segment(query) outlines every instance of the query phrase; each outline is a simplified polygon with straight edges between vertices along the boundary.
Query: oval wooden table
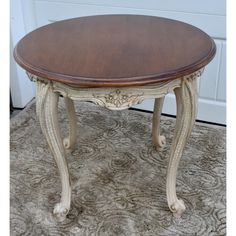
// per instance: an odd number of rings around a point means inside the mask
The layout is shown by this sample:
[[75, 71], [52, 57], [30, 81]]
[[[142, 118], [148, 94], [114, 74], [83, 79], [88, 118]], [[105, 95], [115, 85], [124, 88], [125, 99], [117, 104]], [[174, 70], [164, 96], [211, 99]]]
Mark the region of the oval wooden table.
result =
[[[169, 92], [174, 91], [177, 103], [177, 113], [176, 128], [168, 165], [166, 186], [168, 207], [179, 218], [185, 209], [184, 202], [176, 197], [176, 178], [178, 165], [195, 120], [197, 107], [197, 93], [196, 78], [200, 76], [205, 66], [211, 61], [215, 54], [216, 48], [214, 41], [205, 33], [199, 29], [183, 22], [158, 17], [135, 15], [102, 15], [77, 18], [57, 22], [40, 28], [30, 33], [20, 40], [14, 51], [14, 56], [17, 63], [27, 71], [30, 79], [36, 82], [37, 86], [36, 104], [38, 116], [43, 133], [46, 138], [59, 169], [62, 185], [61, 201], [54, 207], [54, 213], [60, 220], [64, 219], [70, 208], [71, 198], [71, 188], [65, 152], [74, 150], [76, 139], [76, 116], [72, 100], [90, 101], [113, 110], [120, 110], [128, 108], [143, 101], [144, 99], [155, 98], [152, 133], [153, 137], [153, 142], [157, 150], [161, 151], [165, 144], [165, 137], [160, 134], [160, 119], [164, 98]], [[69, 118], [69, 136], [62, 140], [59, 132], [57, 110], [59, 95], [64, 96]]]

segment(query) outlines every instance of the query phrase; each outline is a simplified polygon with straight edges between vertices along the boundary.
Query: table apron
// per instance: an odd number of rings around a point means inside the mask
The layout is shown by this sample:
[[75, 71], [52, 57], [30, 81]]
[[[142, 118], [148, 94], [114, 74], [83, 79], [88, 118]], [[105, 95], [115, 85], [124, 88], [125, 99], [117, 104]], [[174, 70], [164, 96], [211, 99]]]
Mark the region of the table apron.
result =
[[[169, 208], [176, 217], [180, 217], [186, 208], [182, 199], [177, 197], [176, 190], [176, 183], [177, 171], [180, 159], [183, 153], [184, 148], [189, 137], [196, 117], [197, 109], [197, 83], [196, 78], [200, 76], [203, 71], [203, 69], [186, 76], [169, 81], [165, 81], [150, 85], [131, 87], [121, 87], [87, 88], [75, 87], [61, 83], [45, 79], [29, 74], [30, 79], [37, 83], [36, 110], [43, 133], [53, 154], [58, 167], [61, 179], [62, 188], [61, 199], [54, 209], [54, 213], [60, 221], [64, 220], [70, 208], [71, 200], [71, 187], [66, 158], [67, 151], [73, 151], [76, 143], [76, 127], [77, 123], [73, 100], [90, 101], [113, 110], [122, 110], [139, 103], [148, 98], [155, 98], [152, 133], [153, 135], [153, 143], [159, 152], [165, 147], [166, 139], [160, 132], [160, 123], [161, 113], [165, 95], [173, 90], [175, 94], [177, 109], [176, 126], [168, 164], [166, 186], [167, 200]], [[57, 108], [58, 106], [59, 95], [64, 96], [69, 120], [69, 136], [63, 139], [60, 133]]]
[[86, 88], [88, 87], [77, 87], [53, 81], [38, 77], [32, 74], [28, 73], [29, 78], [33, 81], [46, 84], [51, 87], [53, 91], [58, 93], [64, 97], [67, 97], [73, 100], [84, 101], [89, 101], [112, 110], [122, 110], [141, 103], [144, 99], [151, 99], [163, 97], [167, 94], [171, 92], [176, 88], [180, 87], [184, 80], [192, 80], [198, 77], [203, 73], [203, 69], [201, 69], [189, 75], [172, 80], [159, 82], [154, 84], [149, 84], [144, 86], [122, 87]]

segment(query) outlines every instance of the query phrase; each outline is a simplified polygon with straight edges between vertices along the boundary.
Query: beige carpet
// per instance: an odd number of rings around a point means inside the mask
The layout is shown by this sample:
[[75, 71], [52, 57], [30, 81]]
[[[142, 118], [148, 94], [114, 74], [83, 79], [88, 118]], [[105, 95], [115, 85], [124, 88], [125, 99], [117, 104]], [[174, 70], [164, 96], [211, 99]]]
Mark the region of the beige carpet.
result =
[[[19, 235], [41, 235], [59, 236], [63, 235], [104, 236], [154, 236], [158, 235], [163, 236], [191, 236], [196, 235], [217, 236], [226, 234], [225, 203], [225, 127], [196, 124], [191, 137], [187, 145], [179, 167], [177, 183], [177, 193], [185, 202], [187, 209], [181, 219], [175, 219], [167, 207], [165, 188], [166, 167], [174, 129], [174, 119], [164, 117], [161, 125], [163, 134], [167, 137], [167, 147], [160, 153], [156, 152], [152, 145], [151, 138], [151, 114], [129, 110], [114, 112], [94, 105], [90, 103], [77, 103], [76, 107], [78, 119], [78, 147], [73, 154], [68, 156], [68, 161], [72, 184], [72, 208], [66, 220], [62, 223], [57, 223], [52, 214], [53, 207], [60, 199], [60, 183], [56, 166], [41, 131], [35, 115], [35, 104], [33, 103], [27, 108], [11, 119], [11, 177], [10, 181], [11, 195], [11, 207], [10, 226], [12, 236]], [[63, 104], [60, 104], [60, 118], [62, 133], [66, 135], [66, 116]]]

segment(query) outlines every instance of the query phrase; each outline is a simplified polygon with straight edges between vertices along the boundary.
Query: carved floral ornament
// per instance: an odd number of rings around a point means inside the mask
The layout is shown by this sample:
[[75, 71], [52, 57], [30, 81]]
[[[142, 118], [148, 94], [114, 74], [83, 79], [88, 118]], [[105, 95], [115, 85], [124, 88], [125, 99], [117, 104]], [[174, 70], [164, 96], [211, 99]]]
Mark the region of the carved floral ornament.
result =
[[203, 68], [191, 74], [174, 80], [164, 81], [154, 84], [143, 86], [134, 87], [104, 88], [95, 88], [75, 87], [41, 78], [28, 72], [27, 73], [31, 81], [47, 84], [52, 87], [53, 91], [60, 93], [63, 97], [68, 97], [74, 100], [87, 101], [95, 102], [94, 103], [112, 110], [120, 110], [128, 108], [132, 106], [141, 103], [145, 99], [150, 98], [154, 98], [163, 97], [167, 94], [172, 91], [176, 88], [181, 86], [181, 83], [187, 82], [194, 79], [198, 77], [203, 73]]
[[[66, 163], [65, 152], [73, 150], [76, 143], [76, 115], [73, 103], [73, 100], [90, 101], [113, 110], [120, 110], [125, 109], [139, 103], [145, 99], [150, 98], [155, 98], [152, 134], [153, 132], [153, 142], [157, 150], [162, 151], [165, 145], [165, 137], [160, 134], [160, 118], [165, 95], [174, 90], [177, 103], [177, 107], [176, 130], [171, 150], [167, 172], [166, 189], [168, 206], [176, 217], [180, 217], [185, 210], [185, 206], [183, 200], [179, 199], [176, 194], [176, 179], [178, 164], [182, 155], [183, 149], [190, 134], [196, 116], [197, 98], [197, 87], [196, 78], [202, 74], [203, 69], [189, 75], [179, 78], [149, 85], [132, 87], [112, 87], [96, 88], [76, 87], [57, 82], [44, 79], [28, 73], [29, 78], [37, 83], [37, 95], [36, 104], [37, 112], [42, 130], [52, 150], [61, 175], [62, 191], [60, 202], [54, 207], [54, 213], [59, 220], [64, 220], [70, 208], [71, 198], [71, 188], [69, 178], [69, 174]], [[57, 114], [56, 110], [58, 105], [59, 95], [63, 96], [66, 104], [69, 121], [69, 136], [62, 140], [60, 134]]]
[[132, 95], [126, 94], [122, 94], [122, 93], [118, 88], [116, 91], [112, 92], [107, 95], [104, 96], [105, 99], [107, 103], [111, 103], [115, 105], [117, 107], [123, 106], [121, 105], [130, 101], [130, 100], [137, 99], [137, 97], [138, 97], [144, 94], [140, 94]]
[[143, 94], [144, 93], [140, 93], [132, 94], [132, 92], [128, 93], [127, 91], [123, 91], [119, 89], [117, 89], [115, 90], [110, 92], [110, 93], [102, 95], [103, 94], [99, 95], [93, 94], [94, 99], [95, 98], [104, 100], [105, 104], [109, 104], [109, 108], [112, 105], [117, 108], [120, 108], [125, 106], [129, 107], [133, 105], [133, 104], [137, 104], [141, 102], [142, 101], [141, 97]]

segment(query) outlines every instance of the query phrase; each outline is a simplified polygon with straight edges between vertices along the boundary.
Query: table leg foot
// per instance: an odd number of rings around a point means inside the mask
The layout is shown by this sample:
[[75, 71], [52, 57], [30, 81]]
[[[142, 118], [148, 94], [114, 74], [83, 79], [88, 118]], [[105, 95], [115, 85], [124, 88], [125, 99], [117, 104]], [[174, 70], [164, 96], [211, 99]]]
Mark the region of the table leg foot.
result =
[[196, 97], [197, 93], [196, 88], [196, 79], [188, 78], [184, 78], [181, 87], [174, 90], [176, 98], [177, 108], [177, 115], [175, 133], [174, 138], [171, 149], [170, 156], [167, 173], [167, 181], [166, 185], [167, 197], [168, 205], [170, 209], [176, 217], [180, 217], [183, 212], [184, 212], [185, 208], [184, 204], [182, 200], [177, 198], [176, 191], [176, 180], [178, 165], [188, 138], [191, 132], [195, 119], [197, 106], [196, 101]]
[[68, 206], [65, 206], [61, 203], [57, 203], [54, 208], [53, 213], [58, 221], [61, 222], [65, 220], [66, 218], [67, 213], [68, 215], [69, 210]]
[[58, 93], [54, 93], [50, 83], [45, 84], [45, 83], [38, 81], [37, 84], [37, 101], [36, 99], [37, 113], [42, 131], [45, 137], [53, 155], [58, 168], [61, 180], [61, 184], [62, 188], [61, 197], [60, 203], [55, 206], [54, 212], [59, 218], [61, 221], [68, 212], [70, 208], [71, 198], [71, 189], [68, 168], [66, 160], [66, 156], [65, 151], [60, 134], [57, 114], [58, 112], [58, 101], [59, 97]]
[[67, 97], [64, 97], [64, 100], [67, 111], [69, 123], [69, 136], [63, 139], [63, 144], [66, 151], [70, 153], [75, 150], [76, 144], [76, 138], [77, 128], [76, 115], [73, 100]]
[[177, 199], [177, 201], [173, 203], [170, 207], [170, 209], [173, 213], [174, 217], [179, 218], [181, 217], [183, 213], [186, 209], [186, 208], [182, 199]]
[[157, 98], [155, 99], [154, 108], [153, 118], [152, 127], [152, 137], [153, 143], [157, 151], [162, 151], [166, 144], [166, 140], [165, 136], [161, 135], [160, 134], [160, 122], [162, 109], [164, 101], [164, 97], [160, 97], [162, 98]]

